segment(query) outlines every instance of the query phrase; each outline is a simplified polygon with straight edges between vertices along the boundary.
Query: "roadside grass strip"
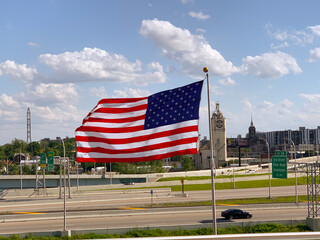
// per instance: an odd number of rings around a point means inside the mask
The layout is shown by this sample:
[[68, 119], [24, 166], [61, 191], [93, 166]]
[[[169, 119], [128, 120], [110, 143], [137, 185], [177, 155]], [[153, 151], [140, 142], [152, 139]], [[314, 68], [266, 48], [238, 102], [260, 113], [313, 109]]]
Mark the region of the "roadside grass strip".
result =
[[[223, 206], [238, 206], [248, 204], [261, 204], [282, 203], [291, 203], [295, 202], [295, 196], [288, 196], [284, 197], [273, 197], [269, 199], [269, 198], [259, 198], [237, 199], [216, 200], [216, 205]], [[212, 206], [212, 201], [195, 201], [193, 202], [183, 202], [169, 203], [165, 203], [153, 204], [152, 208], [153, 207], [178, 207], [199, 206]], [[307, 201], [307, 195], [300, 195], [299, 194], [298, 199], [299, 202], [303, 202]], [[142, 207], [149, 208], [150, 208], [150, 205], [146, 205]]]
[[[236, 189], [255, 188], [268, 187], [269, 185], [269, 181], [270, 180], [266, 179], [265, 180], [243, 181], [241, 181], [235, 182], [235, 185]], [[272, 179], [271, 182], [271, 186], [273, 187], [286, 186], [294, 186], [295, 184], [295, 178], [289, 178], [287, 179]], [[207, 183], [209, 184], [185, 184], [184, 187], [184, 191], [210, 190], [211, 190], [211, 183]], [[215, 183], [215, 188], [216, 190], [227, 189], [233, 189], [233, 182], [225, 182], [223, 183]], [[300, 185], [306, 185], [307, 183], [307, 178], [305, 177], [301, 177], [297, 178], [297, 184]], [[180, 185], [173, 185], [175, 186], [171, 186], [171, 191], [182, 191], [182, 186]]]
[[[235, 188], [237, 189], [256, 188], [269, 187], [269, 182], [268, 178], [263, 180], [241, 181], [235, 181]], [[178, 185], [165, 186], [143, 187], [125, 188], [103, 189], [100, 190], [119, 190], [148, 189], [167, 188], [171, 188], [171, 191], [182, 191], [182, 184]], [[211, 183], [205, 184], [184, 184], [184, 191], [195, 191], [212, 190]], [[271, 179], [271, 187], [288, 186], [295, 186], [295, 178], [289, 178], [287, 179]], [[233, 189], [234, 185], [232, 181], [228, 182], [220, 183], [215, 183], [215, 190], [229, 189]], [[307, 185], [307, 177], [297, 177], [297, 185]]]
[[[211, 179], [211, 176], [191, 176], [187, 177], [183, 177], [184, 180], [189, 181], [202, 180], [206, 180]], [[156, 181], [158, 182], [173, 181], [177, 181], [181, 180], [182, 177], [169, 177], [165, 178], [161, 178]], [[266, 174], [240, 174], [242, 175], [235, 174], [235, 178], [242, 177], [246, 177], [259, 176], [268, 175], [268, 173], [264, 173]], [[233, 178], [233, 175], [218, 175], [220, 176], [216, 176], [215, 179], [229, 178]]]
[[[102, 234], [93, 232], [81, 235], [76, 235], [69, 237], [45, 236], [34, 236], [30, 233], [22, 237], [17, 234], [13, 234], [12, 236], [8, 237], [1, 237], [0, 235], [0, 240], [67, 240], [90, 239], [97, 239], [120, 238], [118, 239], [126, 238], [130, 239], [137, 238], [141, 239], [142, 238], [149, 239], [153, 237], [158, 237], [158, 239], [162, 237], [175, 236], [188, 236], [209, 235], [213, 235], [212, 228], [199, 228], [197, 229], [181, 229], [173, 230], [151, 229], [132, 229], [125, 233], [118, 233], [112, 234], [106, 233]], [[217, 231], [219, 235], [228, 234], [258, 233], [281, 233], [296, 232], [296, 234], [303, 232], [311, 232], [305, 224], [293, 225], [281, 225], [273, 223], [264, 224], [252, 225], [244, 227], [236, 227], [218, 228]], [[194, 237], [191, 239], [201, 239], [201, 237]], [[179, 240], [179, 237], [175, 238]]]

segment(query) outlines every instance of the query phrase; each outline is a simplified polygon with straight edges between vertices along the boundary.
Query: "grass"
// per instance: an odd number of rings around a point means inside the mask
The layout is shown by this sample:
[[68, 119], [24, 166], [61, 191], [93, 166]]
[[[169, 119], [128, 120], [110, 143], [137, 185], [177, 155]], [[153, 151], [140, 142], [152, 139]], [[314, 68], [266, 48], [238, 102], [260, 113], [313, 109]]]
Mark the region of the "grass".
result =
[[[265, 180], [243, 181], [241, 181], [235, 182], [235, 185], [236, 189], [253, 188], [269, 187], [269, 180], [267, 179]], [[290, 178], [286, 179], [271, 179], [271, 186], [273, 187], [284, 186], [290, 186], [295, 185], [295, 178]], [[187, 191], [207, 190], [211, 190], [211, 183], [207, 183], [209, 184], [185, 184], [184, 186], [184, 190]], [[215, 183], [215, 188], [216, 190], [227, 189], [233, 189], [233, 182], [226, 182], [224, 183]], [[300, 185], [306, 185], [307, 183], [307, 178], [305, 177], [301, 177], [297, 178], [297, 184]], [[175, 186], [171, 186], [171, 191], [182, 191], [182, 186], [180, 185], [173, 185]], [[168, 187], [170, 186], [165, 186]]]
[[[284, 197], [273, 197], [269, 199], [270, 198], [258, 198], [236, 199], [216, 200], [216, 205], [232, 205], [253, 204], [259, 204], [280, 203], [290, 203], [295, 202], [296, 198], [295, 196], [288, 196]], [[178, 207], [199, 206], [210, 206], [212, 205], [212, 201], [194, 201], [192, 202], [184, 202], [168, 203], [164, 203], [154, 204], [151, 206], [160, 208], [163, 207]], [[302, 195], [298, 196], [298, 202], [303, 202], [307, 201], [307, 196], [306, 195]], [[147, 208], [145, 207], [150, 207], [150, 204], [142, 206], [141, 207]]]
[[[269, 187], [269, 181], [270, 180], [266, 179], [264, 180], [241, 181], [239, 181], [235, 182], [235, 188], [237, 189], [254, 188]], [[128, 188], [103, 189], [100, 190], [118, 190], [139, 189], [148, 189], [167, 188], [171, 188], [171, 191], [182, 191], [182, 186], [180, 183], [179, 185], [163, 186], [146, 187]], [[194, 191], [207, 190], [211, 190], [211, 183], [206, 183], [208, 184], [184, 184], [184, 191]], [[291, 186], [295, 185], [295, 178], [290, 178], [286, 179], [271, 179], [271, 186], [273, 187], [284, 186]], [[233, 183], [231, 180], [230, 182], [220, 183], [215, 183], [215, 189], [217, 190], [228, 189], [233, 189]], [[297, 184], [300, 185], [306, 185], [307, 183], [307, 177], [298, 177], [297, 180]]]
[[[178, 236], [186, 236], [209, 235], [213, 234], [212, 228], [198, 228], [200, 229], [184, 230], [185, 229], [172, 230], [150, 229], [144, 230], [134, 229], [127, 232], [123, 234], [100, 234], [92, 233], [81, 235], [77, 235], [70, 237], [56, 237], [52, 236], [48, 237], [35, 237], [30, 234], [25, 237], [21, 238], [17, 235], [13, 235], [9, 237], [0, 237], [0, 240], [59, 240], [63, 239], [67, 240], [80, 239], [95, 239], [118, 238], [125, 238], [148, 237]], [[216, 232], [220, 235], [225, 234], [257, 233], [278, 232], [303, 232], [310, 231], [306, 225], [301, 224], [293, 226], [289, 225], [288, 226], [270, 223], [266, 224], [261, 224], [244, 227], [236, 227], [218, 228]]]
[[[184, 180], [191, 181], [202, 180], [206, 180], [211, 179], [211, 176], [191, 176], [187, 177], [183, 177]], [[166, 178], [161, 178], [157, 180], [157, 182], [174, 181], [180, 181], [182, 177], [168, 177]], [[264, 173], [266, 174], [247, 174], [235, 175], [235, 178], [244, 177], [260, 176], [264, 175], [268, 175], [268, 173]], [[220, 176], [216, 176], [215, 179], [232, 178], [233, 178], [233, 175], [218, 175]]]

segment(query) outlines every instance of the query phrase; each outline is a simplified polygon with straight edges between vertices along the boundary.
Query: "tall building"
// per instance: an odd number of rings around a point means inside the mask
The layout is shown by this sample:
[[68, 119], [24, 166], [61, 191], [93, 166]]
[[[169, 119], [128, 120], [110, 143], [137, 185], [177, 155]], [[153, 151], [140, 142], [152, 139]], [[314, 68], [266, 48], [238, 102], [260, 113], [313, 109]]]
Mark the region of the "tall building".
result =
[[253, 121], [251, 116], [251, 123], [248, 130], [249, 134], [248, 133], [248, 138], [251, 139], [255, 137], [256, 135], [256, 129], [254, 125], [253, 126]]
[[215, 157], [215, 163], [217, 168], [219, 163], [221, 163], [225, 162], [227, 158], [227, 154], [226, 135], [226, 124], [225, 119], [221, 111], [220, 110], [219, 103], [216, 103], [216, 108], [212, 116], [213, 136], [213, 141]]
[[299, 130], [284, 130], [280, 131], [262, 132], [257, 133], [257, 137], [258, 136], [267, 140], [270, 146], [271, 151], [278, 150], [288, 147], [292, 144], [290, 140], [294, 143], [296, 149], [301, 151], [319, 149], [320, 147], [320, 125], [315, 129], [307, 129], [304, 127], [299, 127]]

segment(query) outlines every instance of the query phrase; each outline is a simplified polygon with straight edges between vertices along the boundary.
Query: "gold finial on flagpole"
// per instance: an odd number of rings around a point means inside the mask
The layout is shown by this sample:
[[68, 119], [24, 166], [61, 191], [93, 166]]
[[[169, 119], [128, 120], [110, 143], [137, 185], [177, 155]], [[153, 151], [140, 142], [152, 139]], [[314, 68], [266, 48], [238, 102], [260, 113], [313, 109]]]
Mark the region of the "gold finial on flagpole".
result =
[[206, 67], [204, 67], [203, 70], [203, 72], [207, 73], [208, 72], [208, 68]]

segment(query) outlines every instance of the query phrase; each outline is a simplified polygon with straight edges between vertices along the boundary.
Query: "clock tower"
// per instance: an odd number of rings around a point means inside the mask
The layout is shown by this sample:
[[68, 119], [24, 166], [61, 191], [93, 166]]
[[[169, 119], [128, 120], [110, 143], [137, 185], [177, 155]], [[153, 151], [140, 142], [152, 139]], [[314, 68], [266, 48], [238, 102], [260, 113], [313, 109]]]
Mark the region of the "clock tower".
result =
[[214, 147], [215, 159], [216, 168], [217, 168], [219, 163], [221, 164], [225, 162], [227, 159], [226, 137], [226, 128], [225, 119], [222, 113], [219, 108], [219, 103], [216, 103], [216, 108], [212, 116], [213, 136], [213, 143]]

